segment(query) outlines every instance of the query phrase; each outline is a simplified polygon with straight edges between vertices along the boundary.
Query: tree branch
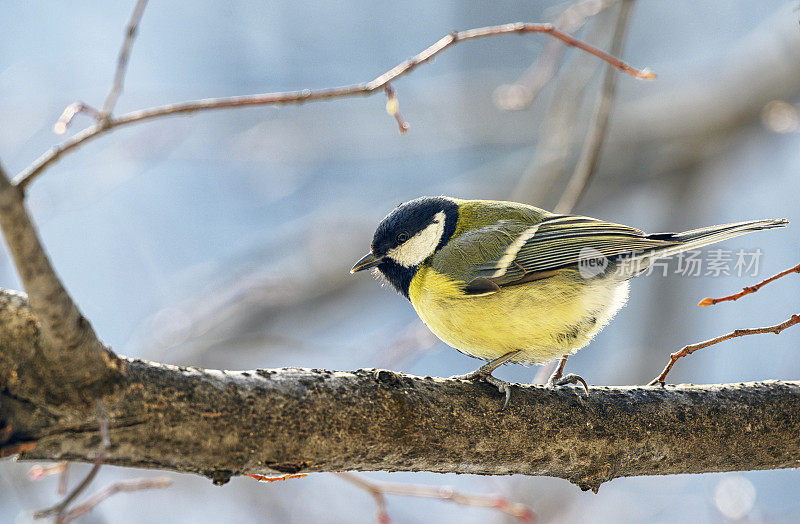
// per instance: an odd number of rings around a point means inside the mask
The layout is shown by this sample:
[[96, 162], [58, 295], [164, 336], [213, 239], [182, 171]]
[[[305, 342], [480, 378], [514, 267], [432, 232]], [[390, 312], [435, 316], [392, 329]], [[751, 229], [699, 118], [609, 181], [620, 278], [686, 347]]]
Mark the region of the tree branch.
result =
[[800, 315], [794, 313], [790, 318], [783, 322], [776, 325], [758, 328], [737, 329], [729, 333], [698, 343], [685, 346], [680, 350], [670, 355], [670, 359], [665, 367], [660, 374], [647, 385], [652, 386], [658, 384], [664, 386], [666, 377], [678, 359], [688, 356], [696, 351], [716, 344], [728, 340], [744, 336], [759, 334], [779, 334], [784, 330], [795, 325], [800, 324]]
[[[127, 359], [125, 377], [102, 398], [110, 423], [110, 444], [103, 463], [203, 474], [221, 485], [233, 475], [355, 470], [424, 471], [501, 475], [510, 474], [547, 475], [566, 479], [585, 489], [596, 489], [605, 481], [624, 476], [798, 467], [800, 463], [800, 442], [795, 434], [800, 420], [800, 381], [677, 387], [593, 387], [588, 396], [571, 388], [554, 389], [518, 384], [507, 410], [498, 411], [503, 401], [493, 387], [463, 381], [406, 375], [384, 370], [344, 372], [290, 368], [277, 370], [225, 371], [171, 366]], [[29, 442], [22, 459], [94, 461], [100, 436], [96, 425], [47, 382], [27, 383], [34, 379], [4, 351], [0, 355], [0, 426], [13, 426], [8, 446]], [[22, 295], [5, 291], [0, 293], [1, 347], [34, 348], [41, 342], [36, 323], [19, 323], [30, 314]]]
[[651, 79], [656, 76], [650, 71], [636, 69], [599, 49], [591, 46], [555, 28], [550, 24], [523, 23], [519, 22], [450, 33], [416, 55], [369, 82], [339, 87], [316, 90], [307, 89], [298, 91], [206, 99], [167, 105], [134, 111], [116, 118], [111, 117], [86, 128], [67, 140], [47, 151], [14, 178], [14, 184], [23, 190], [39, 174], [63, 155], [82, 144], [115, 128], [164, 116], [190, 114], [198, 111], [236, 107], [292, 104], [356, 96], [367, 96], [383, 90], [393, 81], [407, 74], [420, 65], [427, 62], [442, 51], [460, 42], [504, 34], [546, 33], [572, 46], [596, 56], [624, 72], [641, 79]]
[[[548, 40], [533, 65], [526, 70], [514, 83], [501, 85], [495, 90], [494, 97], [501, 109], [512, 111], [518, 111], [529, 107], [544, 88], [553, 78], [561, 67], [566, 50], [564, 43], [556, 40]], [[567, 33], [574, 34], [591, 18], [619, 1], [620, 0], [581, 0], [570, 5], [557, 17], [553, 23], [556, 28]]]
[[83, 316], [55, 273], [25, 206], [21, 190], [12, 185], [0, 165], [0, 226], [21, 280], [28, 294], [31, 309], [41, 326], [41, 332], [46, 341], [41, 346], [43, 360], [48, 372], [52, 372], [51, 380], [85, 398], [90, 398], [97, 393], [94, 387], [103, 385], [109, 374], [117, 372], [119, 362], [111, 352], [104, 347], [97, 337], [91, 325]]
[[125, 33], [125, 37], [118, 56], [118, 61], [112, 86], [103, 105], [100, 114], [100, 120], [104, 120], [110, 118], [123, 87], [125, 75], [130, 54], [137, 31], [140, 22], [147, 4], [147, 0], [138, 0], [136, 4], [126, 27]]
[[[585, 191], [597, 167], [606, 137], [608, 124], [615, 94], [617, 75], [611, 68], [606, 68], [602, 86], [597, 100], [591, 125], [575, 170], [553, 212], [564, 214], [572, 212]], [[633, 6], [633, 0], [622, 0], [619, 9], [610, 52], [615, 55], [621, 55]]]
[[101, 503], [108, 498], [118, 493], [122, 492], [127, 493], [155, 489], [163, 489], [169, 487], [172, 483], [171, 479], [164, 477], [156, 477], [152, 478], [147, 478], [119, 481], [112, 484], [94, 494], [85, 501], [77, 505], [63, 516], [61, 521], [66, 524], [90, 512]]
[[513, 517], [522, 522], [533, 522], [535, 515], [532, 510], [525, 505], [520, 503], [511, 502], [502, 496], [464, 493], [455, 490], [451, 487], [407, 484], [375, 481], [352, 473], [340, 472], [338, 477], [370, 493], [374, 498], [377, 508], [377, 522], [382, 524], [390, 521], [386, 508], [385, 495], [397, 495], [401, 496], [447, 500], [459, 505], [481, 507], [497, 510]]
[[770, 277], [752, 286], [745, 287], [739, 292], [725, 297], [717, 298], [706, 297], [698, 303], [698, 306], [705, 306], [714, 305], [721, 302], [728, 301], [735, 301], [748, 294], [754, 293], [764, 286], [772, 282], [792, 273], [800, 273], [800, 264], [795, 266]]
[[51, 516], [55, 516], [56, 524], [62, 524], [64, 520], [64, 514], [69, 506], [93, 481], [102, 466], [107, 450], [110, 445], [109, 428], [109, 422], [102, 405], [102, 401], [98, 403], [100, 442], [100, 446], [97, 452], [91, 469], [81, 482], [60, 502], [49, 508], [36, 511], [33, 516], [36, 519], [46, 518]]
[[119, 481], [112, 484], [94, 494], [85, 501], [77, 505], [63, 516], [62, 522], [66, 524], [90, 512], [101, 503], [108, 498], [118, 493], [122, 492], [127, 493], [155, 489], [163, 489], [169, 487], [172, 483], [171, 479], [164, 477], [156, 477], [152, 478], [147, 478]]

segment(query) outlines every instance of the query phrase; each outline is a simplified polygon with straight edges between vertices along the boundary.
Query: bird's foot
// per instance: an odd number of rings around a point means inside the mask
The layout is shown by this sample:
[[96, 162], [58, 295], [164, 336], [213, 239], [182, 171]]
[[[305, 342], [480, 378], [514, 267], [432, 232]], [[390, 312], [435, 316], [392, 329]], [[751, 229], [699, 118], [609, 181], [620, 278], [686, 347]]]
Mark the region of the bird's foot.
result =
[[450, 379], [467, 380], [475, 382], [485, 382], [498, 388], [499, 392], [505, 394], [505, 399], [502, 407], [500, 411], [504, 410], [507, 406], [509, 402], [511, 394], [511, 383], [497, 378], [492, 375], [491, 371], [479, 369], [475, 371], [464, 375], [457, 375], [449, 377]]
[[574, 373], [570, 373], [563, 377], [554, 375], [549, 378], [547, 385], [549, 387], [556, 387], [568, 385], [573, 384], [581, 384], [585, 390], [586, 394], [589, 395], [589, 388], [585, 380], [580, 376]]
[[447, 378], [454, 380], [465, 380], [478, 382], [479, 381], [485, 381], [486, 377], [491, 375], [491, 372], [485, 372], [481, 369], [465, 374], [461, 375], [454, 375]]
[[507, 382], [492, 376], [492, 372], [500, 366], [511, 360], [514, 356], [518, 354], [521, 350], [513, 350], [485, 364], [473, 372], [463, 375], [454, 376], [449, 378], [455, 379], [485, 382], [496, 386], [500, 392], [505, 394], [505, 401], [501, 411], [507, 407], [511, 393], [511, 384]]
[[497, 387], [500, 393], [505, 393], [505, 399], [502, 407], [500, 411], [504, 410], [507, 406], [509, 402], [511, 394], [511, 383], [497, 378], [490, 374], [484, 378], [484, 381]]

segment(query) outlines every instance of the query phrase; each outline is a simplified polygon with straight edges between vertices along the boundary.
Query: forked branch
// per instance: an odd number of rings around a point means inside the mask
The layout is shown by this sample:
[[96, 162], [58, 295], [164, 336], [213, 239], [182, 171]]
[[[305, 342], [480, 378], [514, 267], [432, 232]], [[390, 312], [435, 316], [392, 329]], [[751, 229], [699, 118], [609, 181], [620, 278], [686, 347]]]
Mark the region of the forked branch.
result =
[[34, 518], [39, 519], [55, 516], [56, 524], [62, 524], [69, 505], [92, 483], [103, 463], [110, 445], [109, 428], [109, 420], [103, 408], [102, 400], [98, 400], [99, 423], [100, 437], [100, 446], [91, 469], [84, 479], [60, 502], [51, 508], [40, 510], [34, 513]]
[[524, 504], [512, 502], [501, 496], [462, 493], [446, 486], [433, 486], [374, 481], [363, 476], [346, 472], [336, 473], [342, 479], [367, 491], [373, 498], [376, 504], [376, 513], [378, 524], [388, 524], [390, 520], [386, 507], [385, 495], [392, 495], [437, 499], [450, 501], [456, 504], [494, 509], [511, 516], [522, 522], [532, 522], [535, 515], [531, 509]]
[[99, 120], [104, 120], [110, 118], [119, 96], [122, 90], [128, 62], [136, 34], [148, 0], [138, 0], [136, 4], [126, 27], [125, 36], [118, 57], [117, 66], [112, 86], [100, 112]]
[[113, 354], [102, 345], [89, 322], [83, 316], [56, 273], [48, 257], [35, 226], [25, 206], [21, 191], [11, 183], [0, 165], [0, 227], [17, 271], [28, 295], [30, 306], [36, 318], [41, 324], [41, 333], [49, 342], [43, 349], [43, 365], [48, 367], [54, 382], [75, 395], [90, 398], [97, 395], [106, 381], [118, 372], [120, 363]]

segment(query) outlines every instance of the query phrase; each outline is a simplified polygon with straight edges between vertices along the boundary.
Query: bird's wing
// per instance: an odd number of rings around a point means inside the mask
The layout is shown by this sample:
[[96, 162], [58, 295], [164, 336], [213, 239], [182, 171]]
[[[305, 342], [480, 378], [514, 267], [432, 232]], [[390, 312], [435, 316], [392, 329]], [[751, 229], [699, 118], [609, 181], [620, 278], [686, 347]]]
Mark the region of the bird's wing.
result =
[[[553, 271], [577, 264], [582, 260], [613, 257], [676, 244], [676, 242], [648, 235], [635, 228], [581, 216], [551, 215], [534, 224], [505, 221], [467, 232], [451, 240], [442, 250], [448, 261], [448, 265], [457, 271], [450, 271], [451, 276], [465, 282], [465, 292], [475, 295], [489, 294], [503, 287], [527, 282], [551, 276]], [[471, 264], [452, 263], [462, 257], [471, 260]], [[434, 257], [434, 268], [439, 265]]]

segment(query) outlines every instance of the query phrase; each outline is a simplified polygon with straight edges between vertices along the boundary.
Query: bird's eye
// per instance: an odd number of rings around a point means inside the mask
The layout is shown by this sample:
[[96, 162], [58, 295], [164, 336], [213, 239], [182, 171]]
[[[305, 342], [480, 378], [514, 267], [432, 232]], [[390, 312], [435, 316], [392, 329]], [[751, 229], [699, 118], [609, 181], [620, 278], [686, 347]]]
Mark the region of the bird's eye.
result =
[[405, 242], [409, 239], [409, 235], [405, 232], [402, 232], [397, 235], [396, 240], [398, 244], [401, 244]]

